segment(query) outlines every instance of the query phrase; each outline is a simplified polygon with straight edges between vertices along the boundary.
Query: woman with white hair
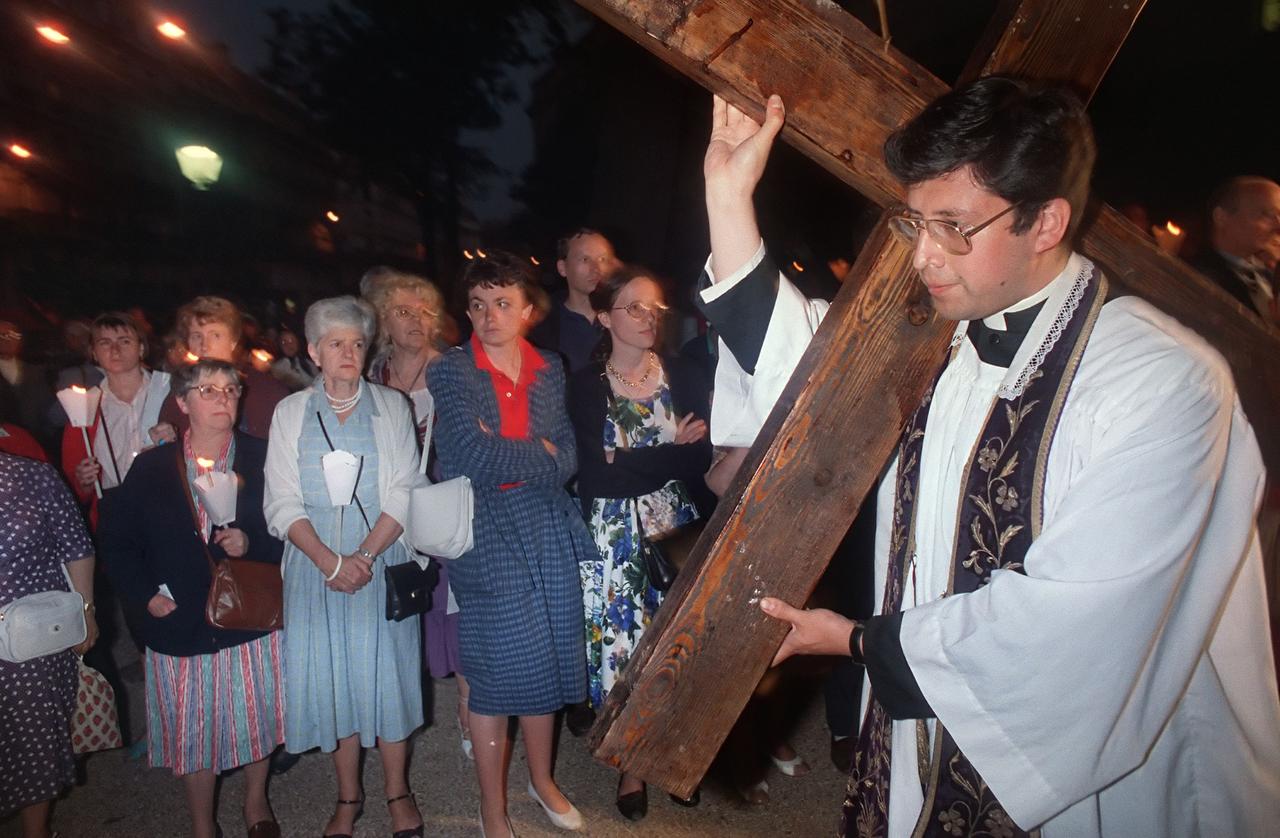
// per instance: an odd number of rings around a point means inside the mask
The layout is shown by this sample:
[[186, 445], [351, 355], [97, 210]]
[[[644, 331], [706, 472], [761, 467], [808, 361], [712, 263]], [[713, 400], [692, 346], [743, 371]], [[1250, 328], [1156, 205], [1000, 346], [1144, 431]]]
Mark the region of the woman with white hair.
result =
[[[384, 568], [412, 560], [400, 539], [416, 477], [417, 447], [410, 407], [400, 394], [362, 379], [365, 356], [375, 330], [375, 313], [367, 303], [350, 296], [321, 300], [310, 307], [304, 320], [308, 352], [321, 371], [314, 384], [279, 403], [272, 421], [267, 460], [265, 511], [271, 533], [286, 540], [284, 568], [285, 745], [294, 754], [316, 747], [332, 754], [338, 782], [337, 804], [323, 835], [350, 835], [363, 809], [360, 769], [361, 748], [378, 747], [382, 763], [387, 801], [396, 838], [422, 835], [422, 820], [407, 781], [408, 737], [423, 722], [418, 621], [386, 621]], [[330, 501], [321, 460], [332, 450], [344, 450], [362, 459], [353, 505], [340, 508]]]

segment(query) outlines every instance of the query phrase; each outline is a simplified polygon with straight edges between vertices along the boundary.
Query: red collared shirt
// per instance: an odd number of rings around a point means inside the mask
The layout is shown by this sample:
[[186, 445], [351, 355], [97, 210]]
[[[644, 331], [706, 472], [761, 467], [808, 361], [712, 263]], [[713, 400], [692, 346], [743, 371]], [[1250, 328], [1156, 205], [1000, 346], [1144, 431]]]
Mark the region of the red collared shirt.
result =
[[513, 381], [506, 374], [498, 370], [487, 355], [477, 337], [473, 334], [471, 342], [477, 368], [489, 373], [499, 409], [500, 421], [499, 433], [503, 438], [529, 440], [529, 389], [536, 377], [537, 372], [545, 366], [546, 362], [535, 348], [526, 339], [520, 338], [521, 367], [518, 381]]

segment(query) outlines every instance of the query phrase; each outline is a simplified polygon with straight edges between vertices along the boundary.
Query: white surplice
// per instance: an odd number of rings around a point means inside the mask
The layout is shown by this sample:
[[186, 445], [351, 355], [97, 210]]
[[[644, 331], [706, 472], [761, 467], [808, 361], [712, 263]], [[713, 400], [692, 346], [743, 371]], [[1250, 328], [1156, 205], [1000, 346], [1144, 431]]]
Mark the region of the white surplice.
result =
[[[960, 323], [955, 334], [956, 355], [937, 384], [923, 443], [917, 513], [915, 574], [904, 580], [902, 648], [925, 698], [1014, 821], [1045, 836], [1244, 836], [1269, 834], [1280, 821], [1280, 718], [1256, 517], [1264, 476], [1260, 454], [1224, 360], [1200, 338], [1138, 298], [1122, 297], [1103, 306], [1068, 396], [1048, 458], [1042, 530], [1025, 557], [1025, 574], [999, 570], [975, 593], [942, 598], [950, 572], [963, 474], [994, 398], [1015, 388], [1064, 305], [1085, 258], [1073, 254], [1061, 276], [1010, 311], [1046, 301], [1008, 370], [980, 362]], [[710, 435], [720, 444], [750, 445], [826, 310], [779, 277], [780, 290], [753, 376], [745, 374], [722, 341]], [[910, 835], [922, 808], [914, 721], [894, 722], [889, 835]], [[879, 610], [885, 580], [896, 462], [882, 482], [877, 500], [876, 605]], [[748, 265], [702, 293], [708, 302], [726, 292], [761, 261], [763, 246]], [[1003, 312], [986, 321], [1002, 328]]]

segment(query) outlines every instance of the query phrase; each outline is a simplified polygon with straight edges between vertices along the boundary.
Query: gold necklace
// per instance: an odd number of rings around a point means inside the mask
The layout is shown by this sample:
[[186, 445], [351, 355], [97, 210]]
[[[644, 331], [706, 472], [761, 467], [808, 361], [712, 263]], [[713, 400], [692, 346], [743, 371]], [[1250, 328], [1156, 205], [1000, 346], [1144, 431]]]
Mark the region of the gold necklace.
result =
[[618, 382], [627, 387], [638, 390], [647, 382], [651, 374], [656, 367], [656, 357], [652, 351], [648, 351], [647, 356], [648, 362], [644, 374], [636, 381], [627, 380], [613, 365], [611, 359], [606, 361], [606, 369]]

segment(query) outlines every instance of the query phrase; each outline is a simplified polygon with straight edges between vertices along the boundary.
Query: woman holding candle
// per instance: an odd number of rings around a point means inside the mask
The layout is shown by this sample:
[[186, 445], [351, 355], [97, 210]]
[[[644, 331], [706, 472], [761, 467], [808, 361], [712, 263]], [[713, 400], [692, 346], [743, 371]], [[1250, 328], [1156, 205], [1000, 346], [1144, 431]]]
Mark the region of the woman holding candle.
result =
[[[417, 476], [417, 442], [409, 404], [398, 392], [362, 380], [366, 351], [374, 335], [375, 315], [370, 305], [351, 296], [321, 300], [309, 308], [304, 322], [309, 353], [321, 372], [314, 385], [281, 401], [272, 422], [267, 462], [266, 513], [272, 534], [287, 539], [284, 559], [286, 748], [295, 754], [317, 747], [332, 754], [338, 784], [336, 806], [323, 834], [350, 835], [365, 803], [360, 778], [361, 749], [377, 746], [382, 764], [386, 798], [396, 838], [422, 835], [423, 824], [407, 780], [408, 736], [423, 723], [420, 626], [417, 620], [387, 621], [385, 568], [413, 560], [400, 538]], [[322, 459], [336, 449], [361, 459], [353, 502], [346, 506], [333, 505]]]
[[62, 458], [64, 473], [82, 503], [88, 503], [91, 527], [96, 528], [98, 509], [95, 484], [106, 490], [120, 486], [138, 454], [154, 445], [176, 440], [175, 429], [171, 424], [159, 421], [159, 411], [170, 390], [169, 373], [147, 370], [143, 364], [147, 349], [142, 333], [131, 316], [121, 312], [108, 312], [97, 317], [91, 325], [91, 350], [95, 364], [105, 372], [105, 379], [98, 387], [88, 389], [98, 406], [86, 431], [69, 424], [63, 429]]
[[[283, 739], [280, 632], [237, 631], [214, 628], [204, 618], [211, 577], [209, 562], [225, 556], [279, 564], [281, 544], [269, 535], [262, 510], [265, 443], [234, 430], [241, 385], [235, 367], [224, 361], [204, 359], [175, 373], [172, 390], [190, 425], [176, 444], [147, 450], [138, 455], [119, 490], [113, 493], [99, 525], [101, 551], [108, 573], [145, 645], [148, 747], [152, 767], [167, 767], [183, 779], [193, 836], [211, 838], [217, 833], [214, 805], [215, 775], [243, 765], [246, 785], [243, 816], [251, 838], [269, 838], [280, 834], [267, 798], [268, 757]], [[233, 471], [237, 477], [236, 518], [231, 526], [215, 529], [193, 483], [208, 470]]]
[[443, 478], [469, 476], [475, 495], [473, 549], [451, 564], [451, 581], [460, 605], [459, 641], [462, 666], [470, 684], [469, 708], [481, 798], [481, 827], [486, 836], [507, 836], [512, 829], [506, 814], [506, 775], [509, 751], [508, 716], [518, 716], [525, 742], [530, 776], [528, 791], [554, 824], [565, 829], [582, 829], [583, 817], [559, 789], [552, 776], [554, 718], [560, 707], [582, 701], [587, 694], [579, 563], [597, 552], [577, 507], [564, 488], [577, 469], [574, 440], [565, 407], [563, 366], [556, 356], [539, 352], [522, 337], [532, 317], [536, 279], [527, 260], [504, 252], [490, 252], [486, 258], [468, 264], [463, 280], [474, 336], [466, 345], [451, 350], [428, 369], [428, 381], [436, 401], [436, 445]]

